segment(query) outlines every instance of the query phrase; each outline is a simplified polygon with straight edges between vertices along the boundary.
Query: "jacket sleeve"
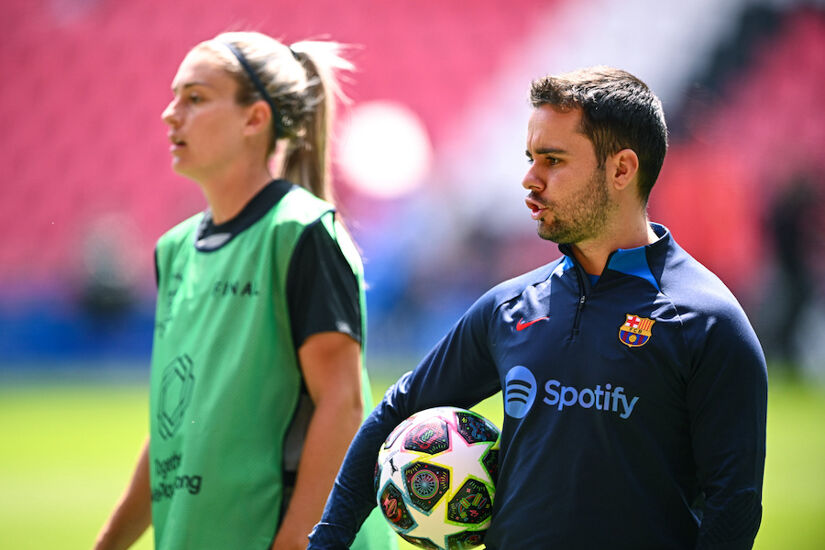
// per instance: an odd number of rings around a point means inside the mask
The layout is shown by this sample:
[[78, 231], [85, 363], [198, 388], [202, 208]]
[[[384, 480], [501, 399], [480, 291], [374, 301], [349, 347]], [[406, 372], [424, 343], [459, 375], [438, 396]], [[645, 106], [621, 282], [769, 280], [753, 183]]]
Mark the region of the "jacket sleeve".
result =
[[704, 502], [700, 510], [701, 520], [696, 549], [751, 549], [760, 524], [762, 509], [761, 504], [766, 442], [767, 374], [765, 358], [754, 331], [738, 304], [730, 304], [714, 314], [696, 318], [689, 333], [696, 335], [693, 341], [695, 353], [687, 390], [691, 435], [698, 482]]
[[363, 423], [350, 446], [326, 504], [322, 518], [310, 535], [309, 549], [348, 549], [360, 526], [377, 502], [374, 487], [375, 464], [380, 446], [391, 431], [401, 422], [414, 413], [428, 408], [447, 405], [468, 408], [493, 394], [500, 389], [497, 372], [489, 351], [487, 335], [491, 307], [490, 300], [481, 297], [413, 371], [406, 373], [387, 391], [383, 399]]

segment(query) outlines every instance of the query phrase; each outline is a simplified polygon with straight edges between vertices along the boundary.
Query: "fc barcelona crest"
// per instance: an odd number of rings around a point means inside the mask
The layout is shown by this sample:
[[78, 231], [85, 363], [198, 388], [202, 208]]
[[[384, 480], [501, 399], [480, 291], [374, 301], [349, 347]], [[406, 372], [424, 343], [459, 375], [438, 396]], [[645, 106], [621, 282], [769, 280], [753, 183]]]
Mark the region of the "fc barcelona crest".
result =
[[638, 316], [634, 314], [626, 314], [626, 318], [625, 322], [619, 329], [619, 337], [620, 341], [629, 347], [638, 347], [642, 346], [648, 342], [651, 336], [651, 330], [655, 321], [651, 319]]

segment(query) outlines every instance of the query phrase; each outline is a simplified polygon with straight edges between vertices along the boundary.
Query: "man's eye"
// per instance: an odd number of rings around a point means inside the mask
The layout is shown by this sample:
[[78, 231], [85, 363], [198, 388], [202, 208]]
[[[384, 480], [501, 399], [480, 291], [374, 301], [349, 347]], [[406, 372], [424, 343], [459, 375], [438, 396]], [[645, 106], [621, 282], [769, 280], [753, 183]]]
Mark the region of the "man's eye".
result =
[[191, 94], [190, 93], [189, 98], [190, 103], [198, 103], [202, 101], [202, 99], [200, 95], [196, 94]]
[[559, 164], [560, 160], [558, 158], [552, 157], [547, 157], [548, 164], [549, 164], [552, 166]]
[[532, 165], [534, 163], [534, 159], [530, 157], [526, 158], [528, 165]]

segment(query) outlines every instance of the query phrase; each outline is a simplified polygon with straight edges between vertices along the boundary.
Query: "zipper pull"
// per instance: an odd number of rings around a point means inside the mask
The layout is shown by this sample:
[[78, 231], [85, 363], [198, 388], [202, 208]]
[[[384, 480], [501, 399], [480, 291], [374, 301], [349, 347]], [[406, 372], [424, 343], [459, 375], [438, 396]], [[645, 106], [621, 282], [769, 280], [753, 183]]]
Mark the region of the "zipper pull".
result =
[[574, 321], [573, 328], [573, 333], [572, 335], [574, 339], [578, 336], [579, 332], [579, 327], [581, 314], [586, 301], [586, 295], [582, 294], [580, 296]]

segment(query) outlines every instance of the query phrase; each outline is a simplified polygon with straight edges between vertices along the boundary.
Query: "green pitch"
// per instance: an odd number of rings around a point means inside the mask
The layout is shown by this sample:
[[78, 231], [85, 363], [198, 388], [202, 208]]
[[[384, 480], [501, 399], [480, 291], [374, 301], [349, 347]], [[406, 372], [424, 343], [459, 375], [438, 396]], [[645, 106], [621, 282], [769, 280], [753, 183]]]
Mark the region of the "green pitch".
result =
[[[91, 548], [95, 535], [125, 485], [148, 429], [146, 385], [122, 382], [90, 384], [78, 380], [43, 383], [0, 380], [0, 547], [19, 550], [55, 548]], [[769, 402], [768, 449], [764, 494], [764, 517], [755, 548], [759, 550], [783, 549], [810, 550], [825, 548], [825, 427], [825, 388], [811, 388], [772, 376]], [[500, 400], [496, 397], [475, 408], [500, 426], [501, 421]], [[382, 395], [390, 380], [373, 379], [376, 397]], [[135, 549], [148, 550], [152, 548], [151, 536], [145, 534]]]

